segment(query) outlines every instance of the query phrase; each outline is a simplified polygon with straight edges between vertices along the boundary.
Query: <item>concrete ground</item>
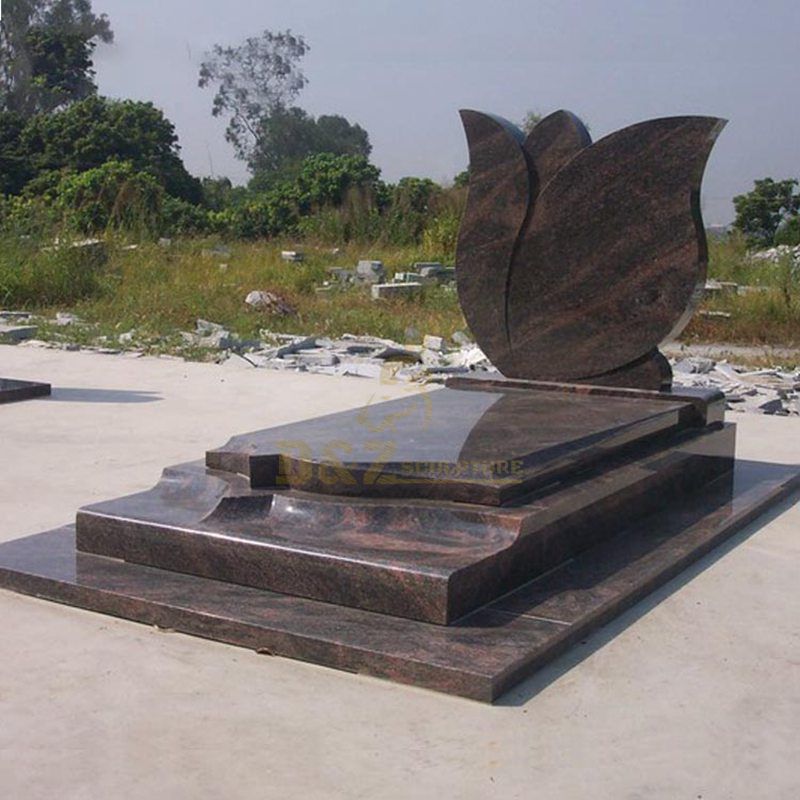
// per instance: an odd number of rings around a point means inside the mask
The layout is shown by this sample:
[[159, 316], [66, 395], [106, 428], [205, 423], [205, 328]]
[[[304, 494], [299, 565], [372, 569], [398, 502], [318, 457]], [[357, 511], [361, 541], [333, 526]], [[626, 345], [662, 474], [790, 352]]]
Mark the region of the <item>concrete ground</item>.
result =
[[[800, 795], [800, 506], [788, 502], [513, 692], [494, 707], [251, 652], [0, 591], [0, 797], [12, 799], [179, 798], [425, 798], [469, 800], [512, 798], [648, 800], [796, 800]], [[0, 376], [52, 382], [54, 397], [0, 407], [0, 541], [68, 523], [79, 505], [150, 487], [165, 465], [194, 459], [234, 434], [404, 394], [410, 388], [363, 379], [287, 374], [160, 360], [0, 346]], [[738, 415], [740, 457], [800, 464], [800, 420]]]

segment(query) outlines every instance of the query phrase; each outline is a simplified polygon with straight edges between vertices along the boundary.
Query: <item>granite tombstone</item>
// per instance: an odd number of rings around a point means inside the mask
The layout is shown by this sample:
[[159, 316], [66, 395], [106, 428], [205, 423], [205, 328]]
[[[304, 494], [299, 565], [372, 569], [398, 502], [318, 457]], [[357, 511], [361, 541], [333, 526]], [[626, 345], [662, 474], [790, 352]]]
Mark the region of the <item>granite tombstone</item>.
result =
[[281, 655], [489, 702], [665, 581], [799, 485], [798, 471], [778, 466], [766, 469], [734, 462], [735, 427], [724, 422], [724, 396], [714, 391], [671, 389], [669, 367], [656, 347], [685, 322], [705, 273], [705, 245], [698, 196], [703, 166], [722, 123], [713, 118], [681, 117], [636, 125], [593, 144], [575, 115], [560, 111], [542, 121], [527, 138], [504, 120], [463, 111], [471, 157], [469, 198], [458, 245], [457, 280], [462, 307], [477, 340], [504, 375], [451, 379], [444, 389], [241, 436], [207, 452], [204, 460], [167, 469], [156, 488], [79, 510], [75, 525], [0, 545], [0, 585], [29, 594]]

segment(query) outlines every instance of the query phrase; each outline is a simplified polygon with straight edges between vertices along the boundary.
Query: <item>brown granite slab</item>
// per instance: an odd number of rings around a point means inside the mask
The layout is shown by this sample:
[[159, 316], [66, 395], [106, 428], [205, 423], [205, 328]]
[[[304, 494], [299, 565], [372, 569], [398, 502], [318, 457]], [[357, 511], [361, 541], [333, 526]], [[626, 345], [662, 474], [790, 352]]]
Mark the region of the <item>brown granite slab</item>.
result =
[[52, 387], [48, 384], [19, 380], [0, 378], [0, 404], [21, 401], [41, 397], [50, 396]]
[[511, 266], [518, 243], [519, 233], [532, 213], [540, 189], [580, 150], [591, 142], [588, 131], [576, 116], [566, 111], [558, 111], [543, 119], [526, 138], [517, 127], [503, 118], [470, 110], [462, 110], [460, 114], [467, 138], [470, 155], [470, 179], [468, 196], [457, 243], [457, 287], [461, 306], [470, 327], [491, 361], [496, 363], [509, 357], [510, 340], [508, 336], [508, 287]]
[[653, 515], [611, 541], [599, 545], [558, 570], [450, 626], [438, 626], [200, 578], [75, 552], [73, 529], [65, 528], [0, 545], [0, 587], [31, 595], [257, 650], [490, 702], [601, 625], [624, 610], [800, 486], [797, 468], [742, 462], [737, 465], [733, 489], [724, 478], [685, 505], [677, 518], [669, 510]]
[[273, 492], [249, 489], [239, 476], [204, 470], [200, 464], [171, 468], [153, 490], [81, 509], [77, 518], [77, 549], [132, 562], [445, 625], [617, 532], [669, 500], [679, 502], [733, 467], [734, 425], [686, 432], [668, 443], [659, 442], [552, 485], [516, 505], [499, 508], [441, 502], [334, 497], [287, 490]]
[[695, 421], [697, 425], [709, 425], [723, 422], [726, 403], [725, 394], [717, 388], [674, 386], [667, 390], [648, 390], [623, 386], [613, 386], [584, 383], [562, 383], [509, 378], [501, 375], [485, 375], [455, 376], [447, 379], [445, 384], [447, 388], [481, 391], [492, 389], [507, 391], [512, 389], [546, 391], [577, 394], [596, 397], [619, 397], [633, 399], [645, 399], [669, 402], [685, 402], [692, 405], [696, 416]]
[[551, 380], [589, 379], [636, 361], [686, 325], [706, 276], [707, 252], [699, 205], [700, 183], [705, 164], [724, 121], [710, 117], [673, 117], [640, 123], [614, 133], [584, 149], [568, 162], [539, 194], [512, 263], [508, 293], [509, 305], [508, 325], [513, 359], [496, 365], [507, 376]]
[[288, 487], [317, 493], [365, 497], [413, 497], [493, 505], [506, 504], [575, 470], [595, 464], [621, 448], [699, 424], [690, 404], [680, 399], [610, 394], [601, 401], [578, 392], [518, 391], [484, 386], [485, 391], [475, 392], [448, 388], [302, 422], [237, 436], [223, 447], [207, 452], [207, 467], [248, 476], [254, 488]]

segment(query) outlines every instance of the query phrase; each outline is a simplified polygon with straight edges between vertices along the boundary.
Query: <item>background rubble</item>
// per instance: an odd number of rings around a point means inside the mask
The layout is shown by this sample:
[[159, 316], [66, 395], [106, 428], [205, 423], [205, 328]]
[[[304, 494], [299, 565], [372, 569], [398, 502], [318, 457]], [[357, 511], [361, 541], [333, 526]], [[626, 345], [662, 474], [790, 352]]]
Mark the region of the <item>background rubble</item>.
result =
[[[441, 382], [451, 375], [498, 372], [466, 332], [458, 331], [449, 339], [431, 334], [422, 335], [422, 344], [406, 344], [383, 338], [346, 334], [337, 339], [276, 333], [262, 329], [257, 339], [243, 340], [218, 323], [198, 318], [194, 331], [181, 331], [180, 340], [185, 349], [184, 355], [205, 357], [230, 367], [287, 370], [333, 375], [432, 383]], [[791, 369], [776, 367], [754, 369], [739, 365], [718, 356], [726, 350], [721, 346], [696, 348], [696, 353], [681, 347], [666, 348], [673, 366], [675, 385], [716, 388], [726, 395], [728, 409], [732, 411], [800, 417], [800, 363]], [[110, 354], [124, 353], [133, 357], [145, 354], [143, 343], [135, 330], [120, 333], [115, 342], [108, 337], [86, 337], [90, 343], [84, 345], [74, 342], [75, 331], [90, 327], [74, 314], [59, 314], [55, 319], [42, 321], [24, 312], [0, 311], [0, 331], [17, 330], [26, 331], [23, 336], [8, 335], [5, 341], [23, 347], [49, 347], [73, 350], [84, 349]], [[71, 333], [63, 342], [38, 340], [34, 338], [38, 325], [50, 325]]]

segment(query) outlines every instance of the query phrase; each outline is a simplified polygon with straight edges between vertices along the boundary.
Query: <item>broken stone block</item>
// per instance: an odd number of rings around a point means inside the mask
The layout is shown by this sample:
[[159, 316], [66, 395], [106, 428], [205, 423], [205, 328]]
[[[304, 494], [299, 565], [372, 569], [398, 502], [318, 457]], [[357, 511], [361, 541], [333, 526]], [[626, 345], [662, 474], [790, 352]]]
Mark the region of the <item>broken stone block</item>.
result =
[[372, 260], [360, 260], [356, 268], [356, 275], [359, 280], [370, 283], [379, 283], [385, 278], [385, 269], [382, 261]]
[[759, 405], [759, 409], [765, 414], [771, 414], [786, 415], [788, 412], [784, 409], [783, 402], [779, 399], [776, 398]]
[[228, 350], [233, 348], [235, 343], [235, 338], [228, 330], [223, 330], [216, 332], [204, 337], [200, 337], [197, 341], [198, 346], [205, 348], [213, 349]]
[[199, 336], [206, 336], [226, 330], [223, 325], [202, 319], [196, 319], [196, 331]]
[[373, 284], [371, 288], [371, 295], [373, 300], [401, 297], [412, 297], [422, 290], [422, 283], [387, 283], [383, 284], [377, 283]]
[[242, 370], [254, 369], [256, 365], [247, 358], [230, 351], [221, 363], [221, 366], [227, 370], [235, 371]]
[[486, 356], [478, 345], [471, 345], [449, 355], [447, 359], [450, 365], [472, 369], [482, 366], [488, 366], [489, 362]]
[[367, 362], [349, 362], [341, 364], [337, 372], [340, 375], [347, 376], [371, 378], [380, 378], [383, 372], [384, 367], [382, 364], [378, 364]]
[[264, 291], [251, 291], [245, 298], [245, 303], [255, 309], [270, 314], [282, 316], [293, 315], [295, 312], [294, 308], [282, 298], [275, 293]]
[[714, 369], [715, 363], [710, 359], [699, 357], [692, 357], [678, 361], [674, 366], [674, 371], [689, 374], [706, 374], [710, 372]]
[[428, 281], [428, 282], [445, 283], [454, 280], [455, 276], [455, 269], [452, 267], [446, 267], [438, 262], [416, 262], [412, 268], [419, 273], [423, 282]]
[[413, 271], [417, 272], [427, 277], [436, 273], [443, 268], [442, 262], [415, 262], [412, 267]]
[[317, 347], [317, 341], [316, 337], [295, 337], [294, 340], [281, 347], [278, 348], [275, 354], [277, 358], [283, 358], [288, 355], [294, 354], [306, 349], [312, 349]]
[[6, 325], [0, 324], [0, 343], [13, 344], [34, 338], [38, 330], [37, 326], [22, 326]]
[[445, 342], [442, 337], [429, 335], [425, 335], [423, 338], [423, 348], [429, 349], [435, 351], [442, 352], [445, 348]]
[[457, 331], [452, 334], [451, 338], [453, 342], [461, 347], [469, 346], [473, 343], [471, 338], [467, 334], [462, 331]]
[[341, 283], [350, 283], [354, 281], [355, 277], [355, 270], [338, 267], [328, 267], [327, 270], [332, 280], [335, 280]]
[[401, 361], [414, 363], [421, 361], [421, 356], [419, 352], [411, 349], [400, 347], [386, 346], [388, 347], [374, 353], [374, 357], [386, 361]]
[[394, 274], [393, 281], [395, 283], [418, 282], [422, 282], [421, 275], [415, 272], [398, 272]]
[[294, 250], [287, 250], [281, 252], [281, 258], [283, 261], [297, 263], [304, 261], [304, 255], [302, 252]]
[[341, 359], [335, 354], [325, 350], [305, 350], [297, 353], [295, 357], [297, 362], [307, 366], [322, 367], [329, 367], [337, 365]]
[[713, 297], [719, 297], [737, 295], [739, 287], [737, 283], [719, 281], [712, 279], [706, 281], [704, 288], [704, 296], [708, 298]]

